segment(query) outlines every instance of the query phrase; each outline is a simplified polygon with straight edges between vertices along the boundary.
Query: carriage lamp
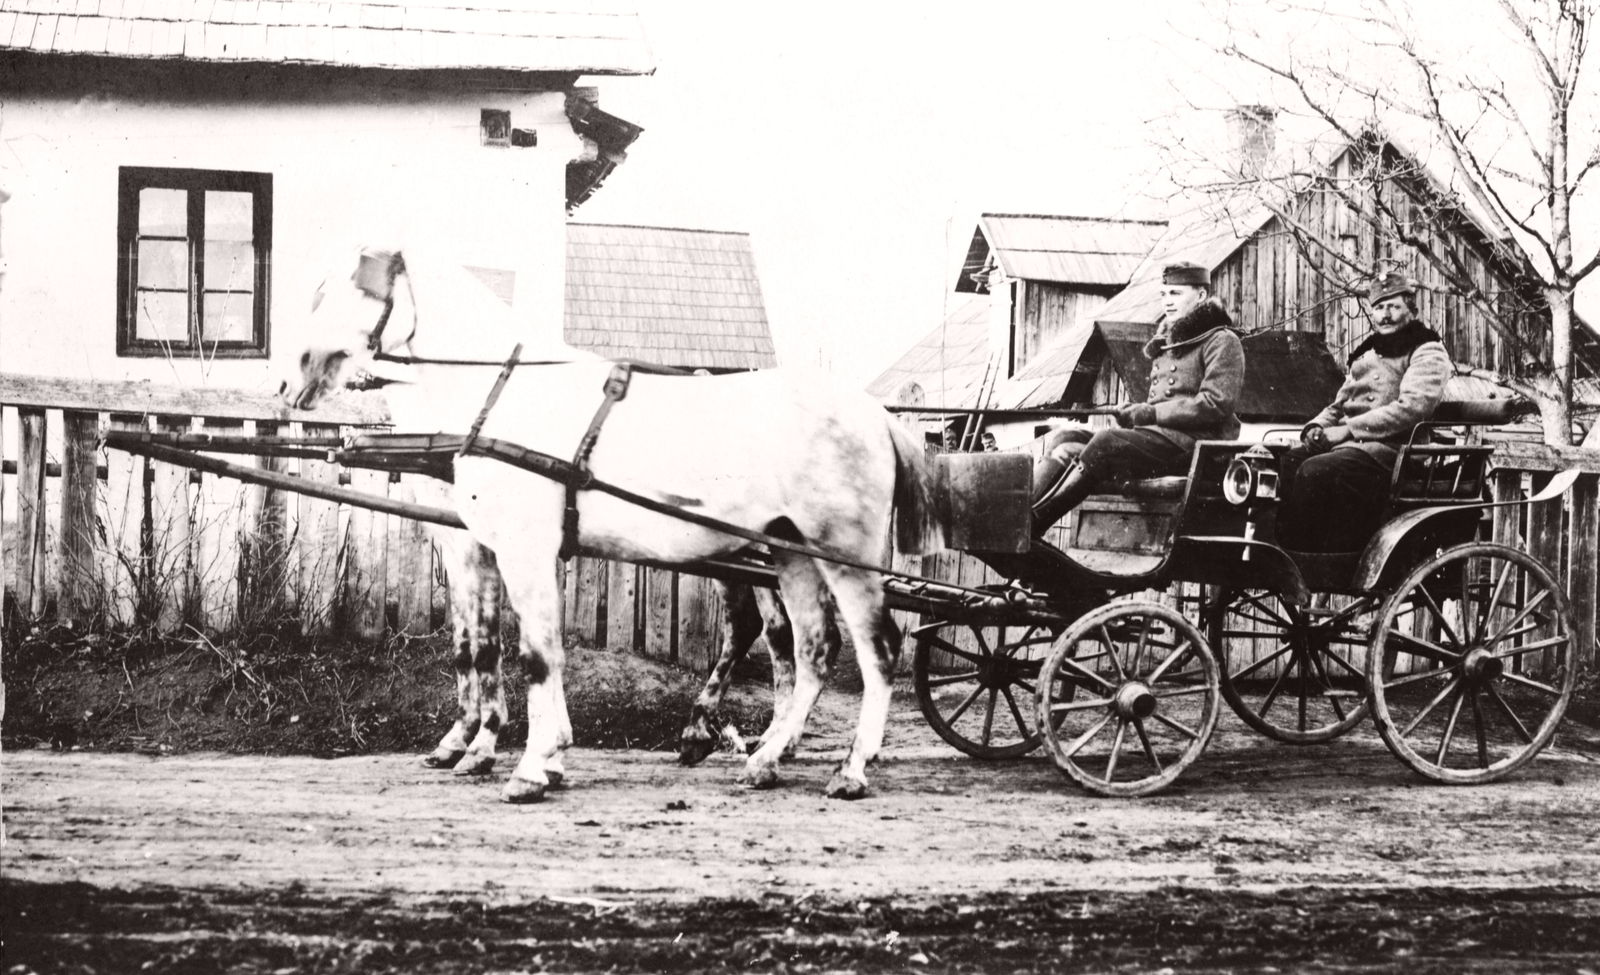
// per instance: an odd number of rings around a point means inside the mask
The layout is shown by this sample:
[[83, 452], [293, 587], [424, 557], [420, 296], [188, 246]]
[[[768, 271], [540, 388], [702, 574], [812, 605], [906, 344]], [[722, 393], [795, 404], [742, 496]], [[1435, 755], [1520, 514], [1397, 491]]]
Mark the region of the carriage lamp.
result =
[[1245, 505], [1257, 500], [1277, 500], [1279, 475], [1274, 455], [1263, 444], [1256, 444], [1248, 450], [1232, 459], [1225, 471], [1222, 483], [1223, 496], [1233, 505]]

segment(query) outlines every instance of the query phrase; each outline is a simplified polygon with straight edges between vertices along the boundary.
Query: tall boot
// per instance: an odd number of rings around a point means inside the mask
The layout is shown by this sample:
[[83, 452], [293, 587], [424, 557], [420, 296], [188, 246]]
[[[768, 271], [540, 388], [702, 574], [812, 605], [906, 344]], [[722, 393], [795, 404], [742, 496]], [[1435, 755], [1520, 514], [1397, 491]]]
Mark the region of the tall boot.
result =
[[1032, 510], [1033, 518], [1033, 535], [1038, 537], [1086, 498], [1098, 484], [1099, 479], [1079, 463], [1073, 462], [1059, 479], [1034, 501]]

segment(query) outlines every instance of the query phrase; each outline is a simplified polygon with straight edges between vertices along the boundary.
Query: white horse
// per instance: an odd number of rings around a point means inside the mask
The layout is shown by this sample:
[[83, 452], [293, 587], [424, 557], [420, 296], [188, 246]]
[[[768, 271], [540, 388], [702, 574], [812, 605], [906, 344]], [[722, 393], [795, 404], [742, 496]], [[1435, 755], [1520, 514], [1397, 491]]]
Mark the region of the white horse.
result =
[[[770, 371], [692, 378], [638, 374], [606, 420], [589, 462], [595, 478], [740, 527], [819, 547], [849, 562], [880, 565], [897, 503], [896, 541], [903, 552], [918, 552], [931, 536], [932, 507], [920, 445], [872, 399], [820, 379]], [[388, 366], [374, 352], [397, 356], [416, 391], [417, 415], [395, 416], [397, 429], [468, 432], [518, 340], [507, 309], [461, 267], [411, 247], [403, 254], [385, 255], [386, 280], [374, 280], [372, 257], [326, 282], [311, 321], [315, 344], [301, 358], [301, 386], [287, 395], [296, 406], [309, 409], [328, 391]], [[572, 737], [564, 703], [556, 564], [563, 537], [564, 487], [510, 464], [469, 454], [455, 458], [454, 503], [475, 539], [494, 552], [521, 625], [520, 661], [528, 681], [529, 744], [502, 793], [507, 802], [541, 799]], [[854, 641], [865, 686], [855, 740], [825, 790], [831, 797], [858, 798], [866, 793], [865, 767], [880, 750], [900, 633], [885, 610], [880, 572], [843, 562], [822, 561], [780, 548], [773, 551], [780, 586], [793, 625], [796, 665], [794, 691], [761, 747], [748, 758], [744, 779], [758, 788], [776, 784], [779, 757], [797, 741], [821, 687], [829, 592]], [[481, 429], [482, 435], [561, 457], [572, 456], [602, 400], [612, 365], [563, 346], [524, 350], [516, 367]], [[578, 542], [583, 552], [603, 558], [681, 563], [722, 555], [747, 546], [746, 540], [641, 507], [604, 493], [586, 490], [578, 495]]]

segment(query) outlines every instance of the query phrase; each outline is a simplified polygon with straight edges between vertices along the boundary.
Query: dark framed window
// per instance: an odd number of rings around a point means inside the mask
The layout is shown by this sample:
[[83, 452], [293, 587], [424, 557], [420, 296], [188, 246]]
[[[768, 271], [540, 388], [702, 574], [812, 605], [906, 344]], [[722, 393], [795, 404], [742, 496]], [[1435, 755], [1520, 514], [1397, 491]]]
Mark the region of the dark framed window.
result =
[[272, 174], [147, 167], [119, 168], [117, 353], [124, 356], [223, 357], [264, 357], [269, 354], [268, 303], [271, 260]]

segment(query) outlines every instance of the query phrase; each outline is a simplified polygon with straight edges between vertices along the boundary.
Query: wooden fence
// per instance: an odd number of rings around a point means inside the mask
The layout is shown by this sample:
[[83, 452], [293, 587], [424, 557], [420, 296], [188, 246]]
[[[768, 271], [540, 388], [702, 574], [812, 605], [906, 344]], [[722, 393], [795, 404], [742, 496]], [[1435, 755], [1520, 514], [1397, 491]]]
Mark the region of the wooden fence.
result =
[[[383, 425], [388, 415], [377, 397], [344, 396], [311, 414], [291, 420], [274, 397], [229, 390], [180, 389], [141, 383], [96, 383], [0, 374], [5, 468], [0, 497], [6, 527], [1, 548], [7, 612], [86, 625], [146, 625], [160, 632], [226, 633], [293, 619], [306, 633], [339, 633], [374, 639], [392, 632], [422, 633], [443, 624], [448, 598], [427, 533], [417, 522], [164, 464], [97, 446], [100, 431], [113, 428], [207, 432], [216, 436], [330, 435]], [[574, 559], [565, 566], [565, 634], [570, 642], [635, 651], [704, 671], [715, 658], [721, 627], [718, 593], [706, 579], [594, 559]], [[1496, 495], [1511, 498], [1568, 466], [1586, 471], [1561, 504], [1496, 509], [1495, 538], [1528, 550], [1556, 569], [1575, 605], [1583, 660], [1592, 667], [1595, 651], [1599, 452], [1512, 442], [1499, 445]], [[410, 476], [346, 469], [320, 461], [261, 458], [255, 463], [312, 480], [344, 483], [371, 494], [413, 501], [418, 483]], [[957, 552], [906, 561], [906, 569], [970, 585], [998, 581], [986, 566]]]
[[[429, 535], [419, 522], [157, 462], [98, 445], [108, 429], [201, 432], [220, 437], [343, 435], [384, 425], [388, 413], [379, 397], [348, 395], [292, 420], [274, 397], [231, 390], [185, 389], [141, 383], [100, 383], [0, 374], [4, 476], [0, 481], [0, 509], [6, 525], [0, 547], [7, 613], [81, 626], [145, 626], [159, 633], [227, 633], [290, 623], [307, 633], [377, 639], [392, 633], [424, 633], [443, 625], [449, 597]], [[714, 661], [721, 629], [719, 595], [707, 579], [590, 559], [574, 559], [565, 566], [566, 637], [581, 643], [633, 650], [704, 670]], [[415, 501], [419, 477], [345, 468], [317, 460], [249, 458], [219, 457], [400, 500]]]

